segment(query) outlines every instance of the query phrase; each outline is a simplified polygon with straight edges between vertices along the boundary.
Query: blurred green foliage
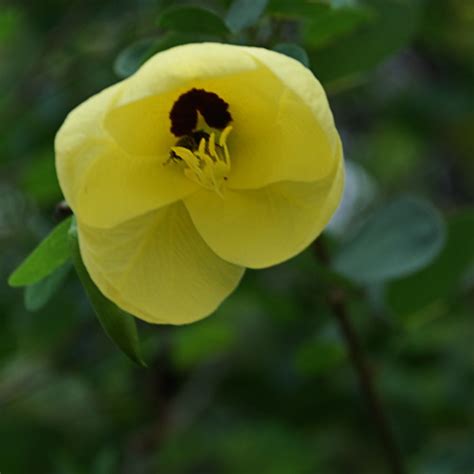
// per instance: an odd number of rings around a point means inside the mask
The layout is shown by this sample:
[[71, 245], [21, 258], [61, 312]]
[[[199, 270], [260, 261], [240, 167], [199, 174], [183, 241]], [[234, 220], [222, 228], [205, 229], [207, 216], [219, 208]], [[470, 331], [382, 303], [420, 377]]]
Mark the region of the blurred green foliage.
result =
[[[379, 474], [387, 468], [337, 326], [326, 305], [326, 291], [335, 279], [350, 292], [350, 313], [369, 355], [410, 472], [421, 474], [460, 474], [474, 471], [474, 318], [474, 7], [471, 0], [293, 0], [245, 1], [73, 0], [3, 0], [0, 11], [0, 256], [0, 473], [109, 474], [123, 473], [206, 474], [289, 474]], [[60, 267], [39, 288], [29, 287], [24, 296], [31, 313], [25, 310], [21, 291], [6, 287], [8, 275], [53, 227], [53, 209], [62, 198], [54, 171], [54, 135], [68, 111], [92, 94], [135, 71], [152, 53], [183, 42], [210, 40], [265, 46], [306, 61], [326, 87], [344, 143], [348, 166], [346, 199], [324, 238], [337, 256], [386, 204], [406, 192], [427, 198], [445, 217], [448, 229], [443, 249], [409, 273], [365, 281], [359, 286], [321, 267], [309, 251], [284, 264], [258, 272], [248, 272], [240, 288], [209, 319], [184, 327], [139, 326], [147, 370], [131, 364], [103, 334], [70, 267]], [[391, 229], [393, 254], [421, 222], [407, 211], [392, 222], [403, 222]], [[366, 259], [377, 265], [366, 244]], [[381, 269], [391, 259], [378, 256]], [[51, 300], [37, 297], [50, 291]]]

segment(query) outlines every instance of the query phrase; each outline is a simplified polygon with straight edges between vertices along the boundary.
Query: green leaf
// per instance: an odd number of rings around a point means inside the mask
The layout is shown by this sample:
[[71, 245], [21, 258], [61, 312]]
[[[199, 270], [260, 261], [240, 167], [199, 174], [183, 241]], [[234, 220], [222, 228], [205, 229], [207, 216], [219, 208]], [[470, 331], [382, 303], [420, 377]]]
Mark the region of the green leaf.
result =
[[226, 23], [232, 32], [238, 32], [255, 24], [263, 13], [268, 3], [268, 0], [234, 0], [231, 5], [226, 16]]
[[274, 50], [281, 53], [293, 58], [301, 62], [304, 66], [309, 67], [309, 60], [308, 56], [306, 52], [303, 48], [298, 45], [294, 43], [280, 43], [273, 47], [273, 51]]
[[269, 0], [268, 9], [270, 13], [280, 16], [295, 18], [301, 17], [302, 18], [308, 18], [314, 15], [318, 15], [320, 12], [324, 11], [331, 6], [326, 2], [316, 2], [313, 0], [302, 0], [298, 1], [292, 0]]
[[[316, 2], [312, 0], [303, 0], [296, 2], [289, 0], [270, 0], [269, 11], [277, 16], [296, 20], [299, 24], [301, 40], [307, 49], [313, 51], [320, 51], [322, 47], [330, 45], [338, 40], [344, 41], [345, 37], [349, 36], [362, 26], [374, 19], [375, 13], [371, 7], [351, 1], [333, 2]], [[325, 73], [318, 70], [318, 77]]]
[[59, 288], [66, 278], [71, 268], [69, 263], [64, 264], [42, 280], [35, 284], [25, 288], [24, 299], [24, 303], [27, 310], [32, 311], [36, 311], [44, 307]]
[[120, 309], [119, 307], [105, 297], [96, 286], [90, 277], [85, 267], [80, 253], [77, 230], [74, 220], [69, 231], [69, 239], [72, 259], [77, 273], [93, 308], [104, 330], [111, 340], [133, 361], [139, 365], [146, 366], [142, 358], [140, 348], [138, 334], [134, 317]]
[[429, 202], [409, 196], [403, 196], [383, 207], [370, 217], [361, 227], [355, 237], [342, 247], [333, 261], [334, 269], [345, 276], [360, 283], [375, 283], [401, 277], [419, 270], [430, 263], [440, 252], [445, 241], [445, 227], [442, 218]]
[[370, 21], [348, 34], [341, 37], [339, 41], [332, 43], [327, 47], [314, 49], [310, 53], [311, 63], [318, 72], [318, 78], [325, 84], [343, 81], [356, 77], [374, 67], [409, 43], [414, 36], [417, 26], [419, 10], [419, 2], [411, 0], [367, 0], [363, 3], [373, 9], [374, 14]]
[[302, 30], [302, 36], [305, 44], [309, 48], [319, 48], [330, 45], [338, 40], [344, 41], [344, 37], [349, 35], [365, 24], [374, 20], [374, 11], [366, 6], [347, 6], [338, 8], [329, 8], [321, 9], [317, 14], [311, 15], [304, 19]]
[[443, 250], [431, 265], [407, 278], [392, 282], [387, 289], [386, 299], [390, 308], [400, 315], [411, 314], [422, 310], [431, 304], [455, 294], [458, 290], [460, 281], [466, 272], [474, 262], [474, 241], [472, 237], [474, 233], [474, 210], [468, 210], [451, 217], [448, 221], [447, 228], [447, 241]]
[[57, 226], [33, 251], [13, 273], [8, 280], [9, 285], [13, 287], [29, 286], [38, 282], [50, 274], [65, 263], [70, 258], [70, 250], [68, 240], [68, 230], [71, 224], [71, 216]]
[[224, 22], [220, 17], [210, 10], [193, 6], [174, 6], [165, 10], [158, 19], [158, 26], [164, 29], [169, 29], [181, 32], [191, 33], [210, 34], [218, 36], [224, 36], [228, 34], [229, 30]]
[[123, 78], [127, 77], [136, 72], [139, 68], [155, 51], [155, 47], [157, 42], [157, 38], [146, 38], [133, 43], [119, 53], [114, 63], [114, 71], [118, 77]]

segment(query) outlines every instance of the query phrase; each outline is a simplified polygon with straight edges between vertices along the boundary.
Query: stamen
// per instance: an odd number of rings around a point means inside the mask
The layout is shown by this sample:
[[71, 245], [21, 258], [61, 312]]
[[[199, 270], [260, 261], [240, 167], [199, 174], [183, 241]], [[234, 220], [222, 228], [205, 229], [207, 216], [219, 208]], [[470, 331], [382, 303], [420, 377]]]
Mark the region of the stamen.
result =
[[216, 149], [215, 146], [215, 133], [211, 133], [208, 145], [209, 145], [209, 147], [210, 153], [212, 157], [216, 157], [217, 155]]
[[199, 155], [203, 156], [205, 155], [206, 141], [204, 138], [202, 138], [199, 144], [198, 153]]
[[227, 141], [227, 138], [232, 130], [232, 126], [227, 126], [222, 133], [220, 137], [219, 144], [224, 150], [224, 155], [226, 162], [229, 163], [229, 167], [230, 165], [230, 157], [226, 141]]
[[193, 145], [191, 149], [180, 145], [186, 143], [190, 143], [183, 140], [179, 140], [176, 146], [172, 147], [170, 157], [176, 162], [181, 160], [185, 167], [184, 172], [185, 176], [204, 187], [217, 192], [221, 197], [223, 184], [228, 178], [230, 171], [230, 159], [226, 141], [232, 127], [229, 126], [220, 134], [218, 146], [216, 143], [216, 137], [214, 131], [210, 134], [200, 135], [199, 145], [196, 148], [196, 143], [193, 137]]
[[219, 142], [220, 146], [224, 146], [226, 142], [228, 136], [232, 130], [232, 126], [227, 126], [223, 131], [220, 137], [220, 138]]

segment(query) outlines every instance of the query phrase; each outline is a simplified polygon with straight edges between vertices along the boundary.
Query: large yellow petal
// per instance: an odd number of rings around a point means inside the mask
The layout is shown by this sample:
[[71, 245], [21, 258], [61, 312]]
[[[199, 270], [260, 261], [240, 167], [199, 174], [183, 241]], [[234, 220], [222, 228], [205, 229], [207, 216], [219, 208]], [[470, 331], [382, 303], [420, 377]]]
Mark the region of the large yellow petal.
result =
[[197, 81], [211, 81], [217, 78], [232, 77], [256, 70], [260, 67], [259, 63], [240, 46], [216, 43], [194, 43], [175, 47], [158, 53], [151, 58], [127, 81], [126, 92], [118, 102], [118, 105], [124, 105], [150, 97], [157, 96], [176, 90], [189, 88]]
[[298, 61], [276, 52], [262, 48], [248, 47], [247, 51], [262, 64], [263, 64], [276, 76], [281, 80], [283, 84], [299, 97], [317, 120], [318, 124], [324, 132], [330, 148], [333, 153], [337, 153], [340, 145], [338, 132], [337, 132], [326, 94], [321, 84], [309, 69], [305, 67]]
[[250, 74], [261, 67], [259, 63], [245, 52], [244, 48], [216, 43], [198, 43], [178, 46], [154, 55], [132, 76], [124, 84], [124, 91], [107, 115], [106, 122], [106, 129], [122, 147], [131, 153], [153, 154], [168, 153], [171, 146], [175, 145], [176, 139], [170, 131], [169, 114], [175, 101], [183, 94], [193, 88], [203, 88], [214, 93], [215, 84], [221, 82], [228, 84], [223, 95], [224, 100], [230, 91], [240, 85], [242, 80], [246, 82], [254, 80], [255, 75]]
[[195, 226], [204, 239], [219, 256], [230, 262], [252, 268], [262, 268], [277, 264], [299, 253], [311, 243], [322, 231], [339, 205], [343, 190], [344, 178], [344, 168], [341, 158], [334, 172], [326, 179], [313, 183], [283, 182], [274, 184], [258, 190], [225, 191], [222, 198], [212, 192], [201, 191], [187, 198], [185, 202]]
[[236, 287], [244, 272], [243, 268], [224, 261], [212, 251], [197, 232], [183, 204], [177, 203], [149, 213], [111, 229], [100, 229], [89, 227], [78, 221], [79, 240], [82, 257], [91, 277], [101, 291], [121, 308], [148, 322], [155, 323], [183, 324], [195, 321], [212, 313], [218, 306]]
[[[95, 227], [111, 227], [119, 223], [180, 199], [195, 190], [197, 186], [183, 176], [182, 171], [173, 167], [163, 165], [169, 155], [142, 155], [129, 153], [117, 144], [104, 127], [104, 118], [123, 93], [123, 83], [119, 83], [92, 97], [71, 112], [57, 134], [55, 144], [57, 174], [64, 196], [80, 221]], [[133, 128], [138, 123], [130, 121], [129, 127]]]
[[169, 114], [176, 100], [183, 94], [194, 88], [215, 92], [231, 105], [231, 109], [237, 106], [241, 96], [232, 97], [242, 87], [246, 93], [260, 83], [263, 67], [241, 47], [215, 43], [198, 43], [175, 47], [157, 54], [148, 61], [131, 77], [124, 84], [123, 93], [107, 114], [105, 124], [107, 130], [118, 144], [130, 153], [153, 154], [167, 154], [177, 139], [170, 131], [171, 126]]
[[124, 92], [107, 116], [106, 128], [120, 146], [131, 153], [154, 154], [165, 154], [177, 139], [170, 132], [169, 112], [179, 96], [193, 88], [203, 89], [216, 93], [228, 103], [233, 120], [233, 133], [228, 137], [233, 169], [227, 186], [236, 189], [258, 188], [271, 183], [285, 180], [314, 181], [328, 175], [334, 166], [338, 137], [326, 96], [320, 84], [310, 71], [298, 62], [284, 55], [263, 49], [213, 43], [199, 43], [179, 46], [155, 55], [124, 84]]
[[233, 169], [228, 186], [235, 189], [246, 189], [257, 188], [280, 181], [314, 181], [327, 177], [336, 164], [340, 141], [326, 95], [320, 83], [310, 71], [297, 61], [279, 53], [260, 48], [246, 48], [247, 52], [263, 66], [258, 83], [252, 88], [241, 87], [234, 91], [232, 97], [235, 102], [232, 108], [236, 117], [234, 129], [229, 141]]

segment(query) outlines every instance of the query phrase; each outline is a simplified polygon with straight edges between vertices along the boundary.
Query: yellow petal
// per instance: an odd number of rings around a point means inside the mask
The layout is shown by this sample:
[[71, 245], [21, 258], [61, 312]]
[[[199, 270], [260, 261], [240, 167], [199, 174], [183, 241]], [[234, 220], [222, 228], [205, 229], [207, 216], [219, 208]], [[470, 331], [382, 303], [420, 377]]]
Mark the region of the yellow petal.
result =
[[299, 253], [311, 243], [322, 231], [339, 205], [343, 190], [344, 178], [344, 166], [341, 158], [336, 168], [328, 178], [314, 183], [283, 182], [274, 184], [258, 190], [225, 191], [222, 199], [212, 192], [200, 191], [187, 198], [185, 202], [195, 226], [206, 242], [220, 257], [235, 264], [253, 268], [262, 268], [277, 264]]
[[[261, 72], [261, 78], [254, 88], [241, 87], [234, 91], [232, 109], [235, 116], [234, 131], [229, 141], [233, 170], [228, 186], [235, 189], [256, 188], [264, 185], [284, 180], [293, 181], [315, 181], [328, 175], [336, 163], [340, 141], [326, 95], [320, 83], [309, 70], [297, 61], [279, 53], [260, 48], [246, 48], [246, 51], [265, 68]], [[241, 108], [239, 104], [245, 104], [245, 109]]]
[[248, 47], [247, 50], [253, 57], [263, 64], [276, 76], [281, 80], [284, 85], [297, 95], [311, 112], [324, 132], [330, 148], [333, 154], [337, 154], [339, 150], [340, 144], [339, 136], [334, 124], [334, 120], [329, 105], [326, 94], [321, 84], [309, 69], [305, 67], [298, 61], [285, 55], [264, 48]]
[[284, 55], [263, 49], [213, 43], [198, 43], [175, 47], [155, 55], [124, 84], [124, 92], [107, 116], [106, 128], [121, 147], [131, 153], [153, 154], [163, 153], [175, 144], [176, 138], [170, 133], [169, 112], [179, 96], [193, 88], [203, 89], [216, 93], [228, 103], [233, 120], [233, 132], [229, 137], [229, 146], [232, 162], [232, 172], [227, 186], [236, 189], [258, 188], [282, 180], [313, 181], [323, 178], [333, 169], [337, 153], [338, 137], [326, 96], [320, 84], [310, 71], [298, 62]]
[[205, 81], [217, 78], [231, 77], [258, 69], [259, 64], [243, 47], [217, 43], [194, 43], [175, 47], [158, 53], [148, 60], [127, 82], [127, 91], [118, 102], [119, 106], [150, 97], [157, 96], [175, 90], [188, 87], [196, 81]]
[[124, 84], [123, 92], [112, 108], [108, 111], [105, 124], [107, 130], [121, 147], [131, 153], [152, 154], [167, 153], [177, 140], [170, 130], [171, 124], [169, 118], [169, 114], [175, 102], [180, 96], [193, 88], [204, 89], [210, 92], [217, 92], [226, 102], [231, 102], [232, 91], [240, 87], [247, 87], [258, 80], [257, 70], [263, 67], [241, 47], [215, 43], [198, 43], [178, 46], [158, 53], [150, 59], [132, 76]]
[[197, 232], [183, 204], [176, 203], [165, 208], [154, 211], [111, 229], [100, 229], [89, 227], [78, 221], [79, 240], [82, 257], [91, 277], [100, 290], [120, 307], [141, 319], [153, 323], [183, 324], [198, 320], [212, 313], [218, 306], [236, 287], [244, 272], [243, 268], [224, 261], [211, 250]]
[[[122, 149], [104, 128], [104, 119], [109, 109], [113, 107], [123, 92], [122, 82], [105, 90], [89, 99], [71, 112], [57, 134], [55, 143], [56, 155], [56, 167], [59, 181], [66, 200], [81, 221], [91, 226], [108, 228], [129, 219], [180, 199], [197, 189], [197, 185], [184, 177], [181, 170], [163, 165], [168, 156], [168, 150], [160, 155], [134, 155]], [[134, 126], [137, 122], [130, 122], [130, 128]]]

